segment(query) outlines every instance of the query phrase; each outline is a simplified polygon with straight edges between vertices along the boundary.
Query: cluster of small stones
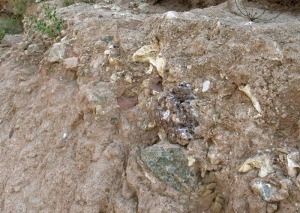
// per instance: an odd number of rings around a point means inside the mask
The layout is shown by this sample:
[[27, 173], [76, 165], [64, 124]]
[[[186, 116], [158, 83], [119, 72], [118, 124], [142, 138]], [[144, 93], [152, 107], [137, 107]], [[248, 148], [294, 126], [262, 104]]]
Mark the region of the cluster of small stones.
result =
[[177, 143], [181, 145], [188, 145], [189, 141], [194, 139], [194, 130], [199, 124], [199, 116], [195, 112], [190, 102], [194, 99], [194, 95], [190, 84], [182, 82], [168, 94], [159, 99], [157, 111], [156, 116], [156, 121], [158, 126], [162, 127], [166, 134], [168, 140], [173, 143]]
[[296, 186], [300, 189], [300, 174], [299, 170], [300, 166], [300, 153], [297, 149], [285, 147], [286, 148], [273, 148], [271, 153], [267, 150], [261, 151], [262, 153], [255, 156], [247, 159], [239, 170], [240, 173], [245, 173], [253, 169], [258, 169], [257, 177], [250, 182], [250, 186], [253, 192], [260, 195], [262, 199], [269, 203], [272, 203], [277, 209], [278, 205], [277, 203], [288, 199], [291, 194], [291, 189]]

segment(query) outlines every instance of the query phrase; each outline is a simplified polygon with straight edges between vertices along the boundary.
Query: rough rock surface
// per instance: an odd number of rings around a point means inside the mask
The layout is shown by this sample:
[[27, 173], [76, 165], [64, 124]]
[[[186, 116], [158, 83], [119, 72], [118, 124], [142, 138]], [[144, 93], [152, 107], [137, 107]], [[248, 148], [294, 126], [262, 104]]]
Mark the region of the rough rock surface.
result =
[[[125, 4], [78, 4], [58, 9], [57, 14], [65, 20], [67, 25], [62, 37], [50, 43], [29, 34], [24, 35], [23, 41], [10, 47], [6, 45], [0, 47], [0, 129], [0, 212], [119, 212], [179, 212], [297, 212], [300, 207], [300, 156], [299, 152], [300, 128], [300, 34], [299, 15], [285, 13], [270, 21], [251, 22], [225, 3], [218, 6], [182, 12], [166, 11], [155, 14], [143, 13]], [[266, 13], [264, 17], [267, 21], [273, 14]], [[160, 1], [154, 6], [159, 7]]]
[[158, 106], [155, 110], [157, 111], [156, 116], [156, 122], [158, 126], [162, 127], [162, 128], [166, 134], [169, 141], [174, 143], [178, 143], [182, 145], [187, 145], [189, 141], [194, 139], [194, 133], [195, 127], [199, 126], [199, 117], [196, 113], [191, 103], [195, 98], [190, 84], [183, 82], [176, 87], [169, 94], [158, 99]]

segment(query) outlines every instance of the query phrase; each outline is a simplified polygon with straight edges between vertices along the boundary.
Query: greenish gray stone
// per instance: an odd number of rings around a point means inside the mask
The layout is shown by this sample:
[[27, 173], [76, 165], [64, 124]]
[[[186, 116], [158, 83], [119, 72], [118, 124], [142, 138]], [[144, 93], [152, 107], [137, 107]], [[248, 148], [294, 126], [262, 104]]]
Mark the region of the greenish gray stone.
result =
[[143, 3], [139, 5], [138, 8], [139, 10], [146, 13], [150, 11], [150, 5], [147, 3]]
[[47, 59], [49, 63], [50, 62], [52, 63], [54, 62], [58, 62], [62, 61], [65, 57], [66, 51], [66, 45], [63, 43], [54, 43], [50, 49], [49, 48], [48, 53], [49, 51]]
[[115, 36], [106, 36], [102, 38], [103, 39], [100, 39], [108, 44], [109, 42], [113, 41], [114, 37]]
[[141, 159], [145, 164], [158, 178], [169, 186], [179, 191], [190, 191], [194, 188], [195, 184], [195, 174], [191, 172], [188, 165], [188, 161], [181, 147], [166, 147], [155, 145], [146, 148], [141, 151]]

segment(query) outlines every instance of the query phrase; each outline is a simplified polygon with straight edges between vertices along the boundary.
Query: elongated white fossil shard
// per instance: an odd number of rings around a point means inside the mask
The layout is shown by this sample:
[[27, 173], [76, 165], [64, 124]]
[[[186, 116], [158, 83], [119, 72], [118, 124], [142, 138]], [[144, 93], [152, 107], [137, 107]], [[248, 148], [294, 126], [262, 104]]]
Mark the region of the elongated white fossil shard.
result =
[[240, 86], [238, 87], [240, 91], [244, 92], [249, 98], [251, 101], [255, 109], [256, 109], [261, 115], [262, 111], [261, 107], [256, 97], [252, 95], [250, 86], [248, 84], [245, 86]]

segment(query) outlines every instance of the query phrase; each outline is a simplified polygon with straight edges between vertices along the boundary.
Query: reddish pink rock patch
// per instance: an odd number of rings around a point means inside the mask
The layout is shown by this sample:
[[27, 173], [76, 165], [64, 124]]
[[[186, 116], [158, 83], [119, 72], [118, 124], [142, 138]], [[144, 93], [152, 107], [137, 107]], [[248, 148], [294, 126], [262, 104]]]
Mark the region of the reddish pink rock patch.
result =
[[160, 92], [162, 92], [163, 91], [162, 78], [159, 76], [152, 78], [149, 84], [149, 88], [150, 88], [155, 91]]
[[117, 98], [117, 103], [120, 108], [125, 110], [133, 107], [137, 105], [138, 101], [138, 98], [136, 94], [135, 96], [129, 97], [121, 96]]
[[74, 69], [78, 67], [78, 57], [72, 57], [70, 58], [64, 59], [63, 63], [66, 69]]

